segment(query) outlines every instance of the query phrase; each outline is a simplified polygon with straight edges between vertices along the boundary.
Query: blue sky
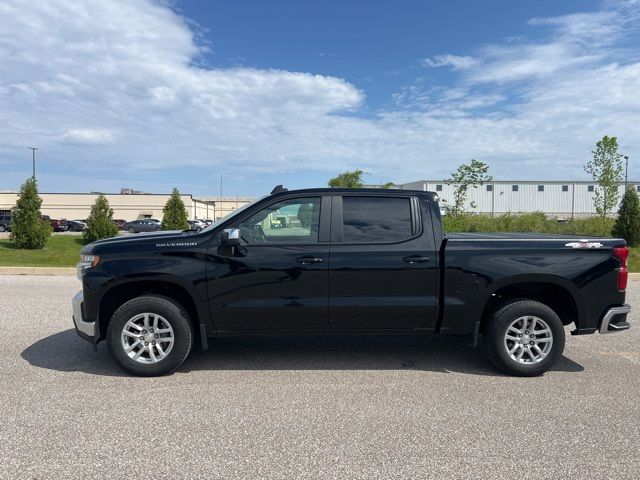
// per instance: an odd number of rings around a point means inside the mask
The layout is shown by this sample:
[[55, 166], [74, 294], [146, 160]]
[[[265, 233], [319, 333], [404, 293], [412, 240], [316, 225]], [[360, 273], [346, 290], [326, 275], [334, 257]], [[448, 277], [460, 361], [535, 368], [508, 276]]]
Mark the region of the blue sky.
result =
[[239, 66], [267, 69], [271, 68], [312, 73], [343, 78], [366, 92], [368, 109], [391, 107], [393, 94], [419, 77], [437, 84], [446, 84], [455, 79], [450, 71], [440, 69], [425, 71], [419, 60], [448, 52], [466, 53], [481, 45], [526, 35], [531, 42], [545, 33], [525, 25], [529, 19], [597, 10], [601, 3], [592, 1], [454, 1], [438, 2], [412, 1], [395, 2], [345, 1], [302, 2], [296, 1], [260, 2], [232, 1], [210, 2], [184, 0], [175, 4], [175, 9], [207, 28], [206, 39], [211, 42], [212, 52], [202, 56], [206, 65], [224, 68]]
[[489, 164], [495, 178], [534, 179], [586, 178], [583, 168], [597, 139], [606, 134], [619, 136], [622, 151], [632, 157], [630, 176], [640, 177], [632, 159], [640, 157], [640, 3], [636, 0], [615, 2], [577, 1], [317, 2], [205, 1], [181, 0], [172, 2], [92, 0], [73, 2], [52, 0], [43, 5], [11, 0], [0, 4], [0, 190], [15, 190], [30, 173], [30, 145], [38, 146], [38, 175], [41, 191], [117, 191], [124, 186], [151, 192], [167, 192], [174, 186], [187, 193], [217, 196], [222, 173], [224, 195], [259, 196], [280, 182], [291, 188], [324, 186], [328, 178], [346, 169], [363, 168], [370, 183], [445, 177], [461, 163], [477, 158]]

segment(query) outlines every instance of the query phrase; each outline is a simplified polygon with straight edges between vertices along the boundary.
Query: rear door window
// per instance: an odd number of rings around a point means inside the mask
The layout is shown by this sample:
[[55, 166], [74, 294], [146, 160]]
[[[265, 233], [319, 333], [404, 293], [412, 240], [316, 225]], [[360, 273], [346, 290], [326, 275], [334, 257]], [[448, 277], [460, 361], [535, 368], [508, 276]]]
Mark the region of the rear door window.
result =
[[344, 196], [342, 200], [343, 210], [343, 243], [384, 243], [401, 241], [410, 238], [413, 234], [412, 227], [411, 202], [409, 198], [386, 197], [358, 197]]

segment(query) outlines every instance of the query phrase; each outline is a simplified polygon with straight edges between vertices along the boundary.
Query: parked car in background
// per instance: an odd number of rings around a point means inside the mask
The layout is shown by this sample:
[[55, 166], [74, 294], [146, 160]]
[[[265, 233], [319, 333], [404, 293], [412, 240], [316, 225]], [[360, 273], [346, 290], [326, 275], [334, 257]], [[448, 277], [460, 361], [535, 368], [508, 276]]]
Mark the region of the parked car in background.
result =
[[137, 220], [125, 223], [123, 226], [123, 230], [125, 230], [131, 233], [148, 232], [157, 231], [161, 230], [161, 226], [159, 222], [156, 222], [151, 219], [145, 219], [141, 220]]
[[213, 221], [215, 220], [208, 219], [204, 220], [204, 221], [208, 227], [210, 225], [215, 222]]
[[50, 219], [50, 223], [52, 227], [55, 232], [62, 232], [67, 230], [68, 228], [66, 219]]
[[188, 220], [189, 225], [191, 230], [200, 231], [205, 228], [206, 228], [207, 224], [204, 221], [197, 219], [193, 220]]
[[67, 223], [68, 231], [81, 232], [87, 229], [87, 225], [84, 221], [80, 220], [70, 220], [72, 221], [67, 221]]
[[123, 219], [113, 219], [114, 224], [117, 226], [119, 230], [123, 230], [124, 225], [128, 222], [127, 221]]
[[4, 232], [12, 230], [11, 229], [12, 219], [10, 215], [0, 215], [0, 232]]

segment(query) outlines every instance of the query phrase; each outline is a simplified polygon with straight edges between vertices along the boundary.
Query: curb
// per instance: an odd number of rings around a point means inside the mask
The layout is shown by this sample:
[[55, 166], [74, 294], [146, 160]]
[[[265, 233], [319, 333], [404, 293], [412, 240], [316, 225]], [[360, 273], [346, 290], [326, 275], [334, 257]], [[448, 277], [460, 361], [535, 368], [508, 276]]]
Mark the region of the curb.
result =
[[25, 275], [48, 276], [76, 276], [76, 271], [75, 267], [0, 267], [0, 275]]

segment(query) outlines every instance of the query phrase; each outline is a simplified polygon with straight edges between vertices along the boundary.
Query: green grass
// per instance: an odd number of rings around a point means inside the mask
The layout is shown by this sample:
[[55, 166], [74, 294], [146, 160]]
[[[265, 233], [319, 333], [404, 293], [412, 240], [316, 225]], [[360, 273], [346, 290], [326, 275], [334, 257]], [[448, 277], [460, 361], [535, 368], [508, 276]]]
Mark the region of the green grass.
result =
[[[42, 266], [63, 267], [74, 267], [79, 260], [79, 253], [84, 244], [80, 236], [64, 235], [53, 235], [48, 241], [46, 246], [41, 250], [24, 250], [15, 248], [11, 242], [7, 239], [0, 239], [0, 266], [15, 266], [38, 267]], [[629, 270], [632, 272], [640, 272], [640, 247], [633, 247], [630, 252], [629, 261]]]
[[0, 239], [0, 266], [53, 267], [73, 267], [79, 260], [79, 253], [84, 244], [81, 236], [71, 235], [54, 235], [49, 238], [45, 247], [40, 250], [28, 250], [15, 248], [14, 244], [8, 239]]
[[630, 247], [630, 252], [628, 262], [628, 267], [630, 272], [640, 272], [640, 247]]

